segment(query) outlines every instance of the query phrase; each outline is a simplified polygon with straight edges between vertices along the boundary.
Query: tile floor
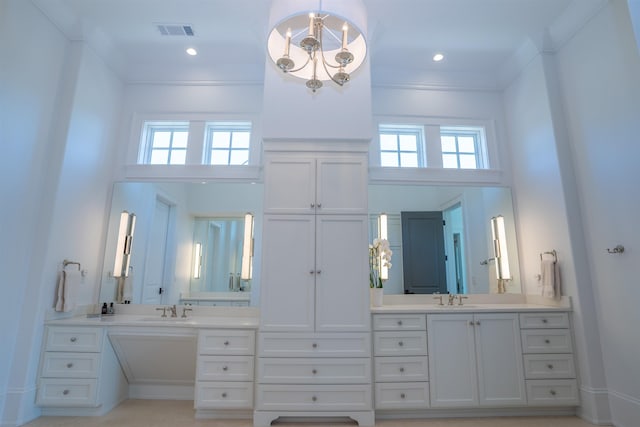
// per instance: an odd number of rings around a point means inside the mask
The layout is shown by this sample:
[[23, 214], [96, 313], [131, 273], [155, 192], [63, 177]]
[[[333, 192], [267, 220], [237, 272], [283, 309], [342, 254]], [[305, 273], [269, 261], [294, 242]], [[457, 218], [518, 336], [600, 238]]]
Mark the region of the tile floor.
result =
[[[102, 417], [40, 417], [24, 427], [206, 427], [252, 427], [252, 422], [248, 420], [194, 420], [193, 401], [127, 400], [108, 414]], [[575, 417], [506, 417], [504, 418], [471, 418], [424, 420], [381, 420], [376, 423], [376, 427], [592, 427], [593, 425]], [[303, 427], [317, 427], [350, 426], [356, 424], [316, 423], [304, 423]], [[298, 427], [302, 424], [284, 423], [275, 423], [287, 427]]]

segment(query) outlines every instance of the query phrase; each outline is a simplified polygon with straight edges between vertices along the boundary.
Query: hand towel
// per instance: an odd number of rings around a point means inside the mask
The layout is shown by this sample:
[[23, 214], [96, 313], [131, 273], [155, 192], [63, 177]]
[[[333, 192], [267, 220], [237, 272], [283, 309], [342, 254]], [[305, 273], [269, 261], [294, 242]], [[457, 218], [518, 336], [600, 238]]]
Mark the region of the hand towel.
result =
[[55, 308], [56, 311], [63, 312], [69, 312], [75, 309], [77, 302], [77, 297], [79, 290], [79, 288], [81, 273], [72, 267], [68, 270], [64, 268], [60, 273], [58, 282], [57, 297]]
[[552, 298], [560, 298], [561, 294], [561, 287], [559, 269], [557, 263], [553, 260], [545, 260], [547, 259], [541, 261], [541, 293], [543, 297]]

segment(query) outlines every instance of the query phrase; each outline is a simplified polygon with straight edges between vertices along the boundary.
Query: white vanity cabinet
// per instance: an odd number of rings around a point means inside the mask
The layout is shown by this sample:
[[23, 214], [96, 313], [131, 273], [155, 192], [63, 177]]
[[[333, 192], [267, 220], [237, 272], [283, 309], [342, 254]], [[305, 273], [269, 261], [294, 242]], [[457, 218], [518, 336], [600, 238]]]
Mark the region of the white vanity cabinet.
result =
[[568, 313], [561, 313], [550, 312], [546, 313], [520, 313], [521, 334], [528, 401], [530, 406], [574, 406], [579, 404], [578, 390], [573, 352], [572, 339]]
[[298, 145], [299, 152], [283, 152], [279, 143], [266, 142], [265, 147], [265, 195], [263, 224], [260, 326], [258, 340], [258, 363], [254, 427], [267, 426], [280, 417], [351, 417], [363, 425], [373, 425], [371, 346], [368, 278], [367, 145], [361, 144], [354, 153], [352, 143], [331, 143], [331, 149], [310, 152]]
[[255, 341], [255, 331], [239, 329], [201, 329], [198, 333], [198, 350], [196, 374], [195, 401], [195, 408], [197, 412], [197, 417], [204, 417], [207, 412], [235, 410], [252, 410], [253, 404]]
[[41, 407], [44, 415], [104, 415], [127, 397], [127, 383], [114, 352], [106, 336], [105, 328], [82, 326], [46, 326], [43, 350], [41, 357], [36, 403]]
[[385, 409], [423, 409], [429, 407], [429, 382], [427, 347], [426, 316], [422, 314], [374, 314], [373, 318], [374, 356], [375, 406], [376, 410]]
[[431, 406], [435, 408], [458, 407], [489, 407], [526, 406], [526, 399], [520, 336], [519, 318], [517, 313], [491, 313], [457, 314], [428, 314], [427, 319]]
[[265, 155], [265, 197], [264, 214], [305, 214], [309, 213], [342, 214], [367, 214], [368, 210], [367, 196], [368, 172], [367, 157], [359, 153], [323, 153], [319, 154], [307, 153], [267, 153]]

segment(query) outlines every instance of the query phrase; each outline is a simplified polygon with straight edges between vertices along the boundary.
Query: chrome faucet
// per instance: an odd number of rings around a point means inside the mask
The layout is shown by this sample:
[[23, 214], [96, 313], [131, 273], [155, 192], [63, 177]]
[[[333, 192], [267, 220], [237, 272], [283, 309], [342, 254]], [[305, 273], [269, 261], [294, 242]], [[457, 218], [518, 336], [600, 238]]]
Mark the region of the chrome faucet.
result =
[[186, 314], [187, 311], [193, 311], [193, 309], [186, 306], [184, 308], [183, 306], [182, 318], [186, 318], [187, 317]]
[[439, 304], [437, 305], [444, 306], [443, 301], [442, 299], [443, 295], [441, 295], [437, 292], [436, 291], [433, 298], [439, 300]]
[[458, 295], [457, 296], [459, 301], [458, 304], [460, 306], [464, 305], [463, 304], [463, 299], [467, 299], [469, 298], [468, 296]]
[[455, 300], [456, 296], [455, 294], [448, 294], [448, 304], [446, 305], [452, 306]]
[[172, 306], [168, 307], [168, 308], [171, 312], [171, 316], [169, 316], [173, 318], [177, 317], [177, 308], [175, 304]]
[[159, 307], [155, 309], [158, 310], [162, 310], [163, 312], [161, 316], [162, 317], [167, 317], [166, 312], [167, 307]]

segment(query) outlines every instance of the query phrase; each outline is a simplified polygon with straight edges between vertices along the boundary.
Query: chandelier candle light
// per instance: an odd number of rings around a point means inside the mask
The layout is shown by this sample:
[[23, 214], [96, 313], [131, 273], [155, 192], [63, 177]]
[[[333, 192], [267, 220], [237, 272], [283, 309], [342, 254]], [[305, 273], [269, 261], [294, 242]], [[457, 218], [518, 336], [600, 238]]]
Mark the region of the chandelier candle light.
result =
[[278, 68], [287, 74], [306, 80], [306, 86], [314, 92], [323, 86], [323, 81], [332, 81], [341, 87], [351, 79], [351, 73], [357, 69], [363, 62], [366, 55], [366, 45], [363, 34], [352, 24], [343, 18], [324, 12], [318, 11], [309, 13], [303, 13], [292, 16], [277, 24], [271, 32], [268, 41], [268, 48], [270, 56]]

